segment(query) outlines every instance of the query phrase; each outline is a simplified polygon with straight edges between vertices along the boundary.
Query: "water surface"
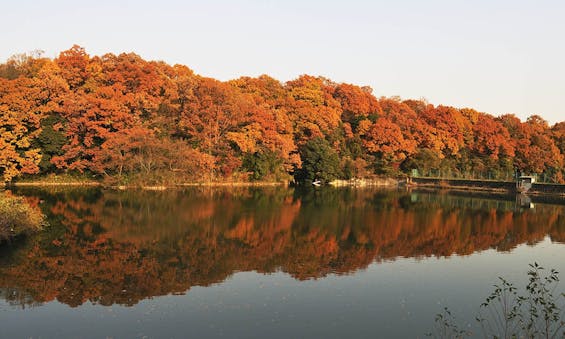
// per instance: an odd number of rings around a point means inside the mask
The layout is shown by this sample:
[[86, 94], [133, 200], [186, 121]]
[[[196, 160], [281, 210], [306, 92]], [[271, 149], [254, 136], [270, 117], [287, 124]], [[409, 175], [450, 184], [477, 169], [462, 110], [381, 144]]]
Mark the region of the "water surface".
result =
[[190, 190], [157, 192], [89, 190], [17, 190], [44, 211], [51, 226], [41, 234], [0, 248], [0, 337], [58, 338], [63, 337], [171, 337], [175, 338], [194, 337], [421, 337], [432, 329], [434, 315], [448, 305], [459, 318], [470, 322], [470, 329], [479, 334], [472, 321], [479, 306], [499, 275], [521, 284], [530, 263], [536, 261], [563, 271], [565, 267], [565, 207], [559, 199], [525, 203], [513, 196], [456, 195], [422, 192], [339, 189], [297, 190], [278, 188], [243, 188], [237, 189]]

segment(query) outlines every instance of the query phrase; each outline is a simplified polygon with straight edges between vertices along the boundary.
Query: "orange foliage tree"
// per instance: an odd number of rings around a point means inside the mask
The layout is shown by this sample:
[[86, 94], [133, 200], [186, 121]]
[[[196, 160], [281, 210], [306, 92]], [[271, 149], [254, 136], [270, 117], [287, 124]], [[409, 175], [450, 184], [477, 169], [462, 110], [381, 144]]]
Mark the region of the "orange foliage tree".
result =
[[14, 80], [8, 80], [0, 78], [0, 173], [6, 182], [21, 174], [33, 174], [39, 171], [38, 165], [41, 159], [40, 150], [31, 144], [40, 132], [40, 122], [44, 113], [38, 108], [41, 104], [41, 89], [36, 85], [36, 80], [22, 77]]
[[[539, 116], [532, 116], [524, 122], [512, 115], [496, 117], [472, 109], [433, 105], [424, 100], [402, 100], [398, 97], [376, 99], [369, 87], [335, 83], [326, 78], [303, 75], [284, 84], [266, 75], [255, 78], [245, 77], [225, 82], [199, 76], [185, 66], [145, 60], [134, 53], [110, 54], [91, 57], [83, 47], [75, 45], [52, 60], [42, 57], [40, 52], [16, 55], [0, 66], [0, 171], [5, 181], [24, 175], [65, 171], [89, 173], [96, 176], [124, 180], [150, 176], [149, 181], [159, 180], [287, 180], [303, 170], [298, 149], [313, 139], [324, 138], [338, 156], [341, 176], [345, 178], [370, 176], [376, 173], [398, 174], [418, 169], [428, 174], [475, 175], [507, 179], [514, 168], [526, 173], [537, 173], [542, 180], [563, 181], [564, 127], [562, 122], [552, 127]], [[182, 161], [176, 154], [182, 154], [193, 161]], [[156, 165], [141, 165], [147, 161]]]

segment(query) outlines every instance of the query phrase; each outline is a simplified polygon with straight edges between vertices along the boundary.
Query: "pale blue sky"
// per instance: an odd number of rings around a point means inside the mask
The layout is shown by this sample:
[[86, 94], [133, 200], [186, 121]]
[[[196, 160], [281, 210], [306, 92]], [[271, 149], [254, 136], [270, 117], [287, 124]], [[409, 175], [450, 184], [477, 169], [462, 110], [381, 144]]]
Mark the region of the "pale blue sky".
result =
[[397, 95], [403, 98], [426, 98], [432, 103], [474, 108], [494, 114], [514, 113], [523, 118], [537, 113], [552, 123], [565, 120], [565, 7], [565, 1], [533, 0], [495, 1], [430, 0], [364, 1], [360, 0], [338, 1], [255, 0], [221, 1], [84, 1], [72, 0], [33, 1], [27, 0], [10, 1], [2, 0], [0, 19], [0, 60], [4, 61], [11, 55], [36, 49], [43, 49], [50, 58], [76, 43], [86, 48], [91, 55], [134, 51], [147, 59], [185, 64], [199, 74], [225, 80], [245, 75], [254, 76], [268, 74], [282, 81], [290, 80], [301, 74], [323, 75], [335, 81], [372, 86], [377, 97]]

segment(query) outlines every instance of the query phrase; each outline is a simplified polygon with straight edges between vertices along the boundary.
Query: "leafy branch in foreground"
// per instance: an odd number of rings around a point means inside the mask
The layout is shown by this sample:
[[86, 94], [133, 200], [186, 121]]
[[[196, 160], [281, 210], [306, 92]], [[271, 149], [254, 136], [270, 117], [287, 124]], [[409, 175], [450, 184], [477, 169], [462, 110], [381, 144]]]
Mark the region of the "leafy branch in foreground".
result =
[[[485, 338], [565, 338], [565, 293], [555, 293], [559, 282], [558, 272], [552, 268], [548, 273], [544, 274], [545, 269], [538, 264], [529, 264], [528, 282], [525, 288], [525, 294], [520, 294], [514, 284], [499, 276], [499, 283], [494, 285], [494, 289], [482, 304], [476, 320], [479, 324]], [[436, 315], [434, 331], [430, 336], [441, 338], [461, 338], [472, 335], [470, 331], [461, 330], [448, 308], [444, 308], [443, 312]]]
[[471, 335], [472, 333], [459, 327], [456, 322], [455, 317], [447, 307], [444, 307], [443, 312], [436, 314], [435, 320], [434, 333], [428, 333], [427, 336], [432, 336], [436, 338], [446, 339], [455, 338], [459, 339], [464, 338]]

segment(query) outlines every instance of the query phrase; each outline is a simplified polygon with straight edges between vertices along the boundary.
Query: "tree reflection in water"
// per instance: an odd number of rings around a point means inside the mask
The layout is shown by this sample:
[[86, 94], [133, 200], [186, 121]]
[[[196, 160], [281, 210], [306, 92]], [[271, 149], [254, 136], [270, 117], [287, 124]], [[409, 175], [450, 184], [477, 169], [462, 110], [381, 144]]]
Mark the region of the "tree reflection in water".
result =
[[51, 227], [46, 231], [19, 243], [0, 248], [0, 297], [16, 305], [28, 306], [55, 300], [74, 307], [89, 301], [103, 305], [133, 305], [148, 297], [187, 292], [193, 286], [206, 286], [223, 281], [237, 271], [254, 271], [265, 273], [283, 271], [300, 280], [320, 278], [330, 274], [349, 274], [366, 267], [374, 261], [393, 260], [399, 257], [421, 258], [431, 256], [465, 255], [492, 248], [501, 251], [509, 251], [521, 243], [534, 244], [548, 236], [554, 241], [565, 241], [564, 206], [556, 204], [536, 204], [535, 210], [522, 209], [513, 197], [485, 198], [481, 196], [459, 196], [431, 193], [341, 189], [295, 190], [283, 188], [240, 188], [157, 192], [84, 190], [74, 191], [22, 191], [18, 192], [39, 201]]

